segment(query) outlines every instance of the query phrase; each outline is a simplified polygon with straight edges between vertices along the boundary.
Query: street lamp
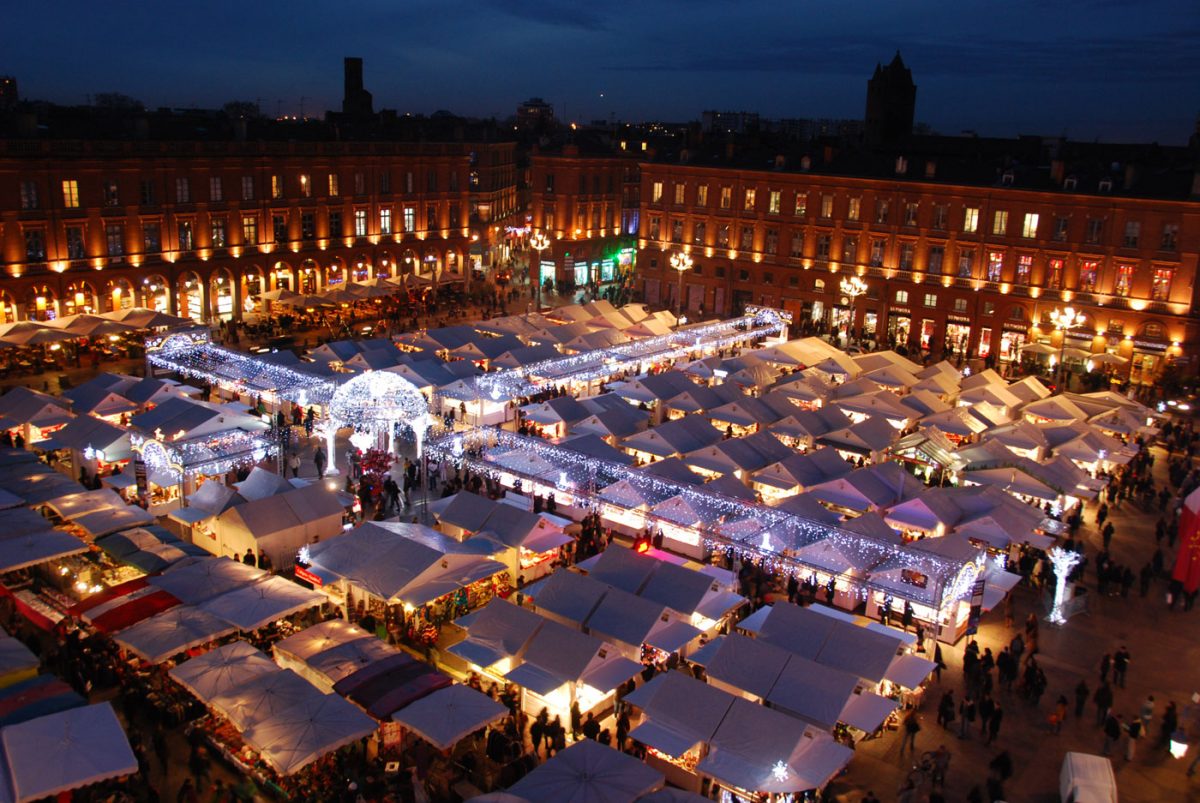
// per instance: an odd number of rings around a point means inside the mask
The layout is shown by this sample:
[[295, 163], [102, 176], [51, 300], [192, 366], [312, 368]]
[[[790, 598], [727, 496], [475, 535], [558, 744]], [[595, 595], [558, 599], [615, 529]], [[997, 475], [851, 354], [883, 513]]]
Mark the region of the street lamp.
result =
[[530, 240], [530, 245], [537, 253], [538, 257], [535, 272], [535, 297], [536, 309], [540, 314], [540, 298], [542, 281], [541, 280], [541, 256], [543, 251], [550, 246], [550, 239], [543, 233], [540, 232], [533, 235]]
[[841, 293], [848, 299], [849, 309], [849, 318], [847, 324], [847, 345], [849, 345], [853, 334], [856, 301], [858, 297], [865, 294], [867, 290], [867, 283], [858, 275], [843, 278], [840, 284]]
[[685, 273], [693, 268], [693, 261], [688, 254], [681, 252], [677, 252], [671, 256], [669, 261], [672, 268], [678, 272], [679, 279], [676, 309], [677, 325], [679, 324], [682, 313], [683, 278]]
[[1049, 318], [1056, 327], [1062, 330], [1062, 340], [1060, 348], [1058, 371], [1061, 382], [1066, 376], [1063, 364], [1065, 358], [1066, 338], [1070, 330], [1074, 327], [1082, 324], [1085, 316], [1082, 311], [1078, 311], [1071, 307], [1067, 307], [1061, 310], [1056, 309], [1049, 313]]

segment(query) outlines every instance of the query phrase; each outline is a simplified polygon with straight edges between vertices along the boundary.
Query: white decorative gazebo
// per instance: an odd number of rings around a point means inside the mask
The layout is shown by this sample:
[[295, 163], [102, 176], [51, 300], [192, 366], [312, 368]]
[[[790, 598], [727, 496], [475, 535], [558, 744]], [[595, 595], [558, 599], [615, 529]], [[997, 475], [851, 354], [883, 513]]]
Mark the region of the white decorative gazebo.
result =
[[327, 473], [336, 475], [334, 437], [338, 429], [348, 427], [373, 439], [376, 444], [382, 444], [386, 437], [386, 447], [389, 452], [395, 452], [395, 433], [398, 425], [409, 426], [413, 430], [419, 458], [423, 450], [423, 442], [430, 420], [427, 401], [415, 385], [399, 374], [387, 371], [368, 371], [351, 379], [337, 388], [328, 406], [328, 419], [322, 433], [326, 439], [329, 458]]

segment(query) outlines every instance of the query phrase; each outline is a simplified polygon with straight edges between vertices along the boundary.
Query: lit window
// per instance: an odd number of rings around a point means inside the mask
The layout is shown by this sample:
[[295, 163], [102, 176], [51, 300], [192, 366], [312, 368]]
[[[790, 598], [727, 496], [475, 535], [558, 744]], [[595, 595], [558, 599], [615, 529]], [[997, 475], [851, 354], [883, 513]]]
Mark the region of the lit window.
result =
[[861, 214], [861, 197], [854, 197], [848, 198], [847, 219], [851, 221], [859, 221]]
[[223, 248], [227, 245], [226, 238], [226, 224], [224, 219], [214, 218], [211, 222], [211, 244], [213, 248]]
[[924, 305], [927, 307], [937, 307], [937, 294], [927, 293], [924, 296]]
[[416, 231], [415, 216], [415, 207], [405, 207], [403, 211], [403, 221], [404, 231], [410, 233]]
[[356, 237], [363, 237], [367, 236], [368, 231], [367, 210], [363, 209], [356, 209], [354, 212], [354, 233]]
[[250, 245], [254, 245], [258, 243], [258, 221], [257, 216], [251, 215], [244, 215], [242, 219], [243, 244]]
[[[676, 183], [674, 186], [674, 204], [681, 207], [685, 202], [685, 185], [681, 183]], [[583, 180], [581, 176], [581, 182]]]
[[823, 219], [828, 219], [832, 217], [833, 213], [833, 205], [834, 199], [832, 195], [826, 194], [821, 196], [821, 210], [820, 214]]
[[964, 213], [963, 231], [967, 233], [975, 233], [978, 229], [979, 209], [975, 207], [965, 207]]
[[1017, 259], [1015, 281], [1020, 284], [1028, 284], [1032, 268], [1033, 256], [1027, 255], [1018, 255]]
[[1004, 261], [1004, 253], [999, 251], [988, 251], [988, 257], [986, 277], [987, 281], [997, 282], [1001, 281]]
[[302, 198], [308, 198], [312, 197], [312, 187], [310, 177], [308, 174], [300, 174], [298, 177], [300, 189], [300, 194]]
[[1096, 287], [1098, 268], [1098, 262], [1093, 260], [1085, 260], [1080, 262], [1078, 287], [1081, 292], [1094, 292]]
[[953, 308], [955, 312], [961, 313], [965, 313], [968, 307], [968, 303], [966, 299], [960, 298], [955, 298], [953, 304]]
[[1128, 296], [1130, 293], [1134, 272], [1134, 265], [1121, 264], [1123, 265], [1118, 265], [1114, 285], [1114, 294], [1123, 297]]
[[992, 232], [993, 235], [1005, 235], [1007, 228], [1008, 212], [1004, 210], [998, 210], [994, 212]]
[[720, 208], [726, 210], [731, 209], [732, 199], [732, 188], [729, 186], [723, 186], [721, 189], [720, 204]]
[[338, 176], [335, 172], [328, 174], [328, 195], [331, 197], [337, 197], [339, 194], [339, 189]]
[[[660, 180], [652, 183], [652, 196], [651, 203], [657, 203], [661, 202], [663, 191], [663, 184]], [[553, 191], [549, 189], [553, 184], [548, 181], [548, 191]]]
[[1022, 230], [1022, 237], [1029, 239], [1034, 239], [1037, 235], [1039, 217], [1039, 213], [1026, 213], [1024, 216]]
[[703, 207], [707, 206], [708, 185], [700, 185], [697, 189], [697, 193], [696, 202], [697, 206]]
[[807, 195], [803, 193], [797, 193], [795, 200], [794, 215], [797, 217], [805, 217], [807, 210]]
[[880, 224], [888, 224], [890, 208], [890, 202], [885, 199], [880, 199], [876, 201], [875, 219], [875, 223]]
[[769, 194], [768, 213], [777, 215], [780, 214], [781, 206], [781, 191], [777, 190], [771, 190]]
[[392, 234], [392, 208], [382, 208], [380, 211], [380, 234], [387, 235]]
[[1171, 287], [1173, 280], [1174, 270], [1170, 268], [1158, 268], [1154, 270], [1151, 294], [1152, 299], [1156, 301], [1165, 301], [1169, 300]]
[[282, 199], [284, 194], [283, 183], [282, 177], [276, 174], [271, 176], [271, 199]]
[[897, 290], [895, 294], [895, 302], [898, 304], [907, 304], [909, 299], [908, 290]]
[[756, 206], [756, 189], [752, 188], [747, 188], [744, 193], [744, 211], [754, 211]]
[[1047, 261], [1047, 269], [1046, 286], [1050, 289], [1061, 289], [1063, 276], [1064, 264], [1064, 260], [1060, 258], [1052, 258]]
[[78, 182], [75, 180], [62, 180], [63, 203], [65, 208], [78, 208], [80, 204], [78, 190]]
[[919, 204], [910, 202], [905, 204], [904, 226], [916, 226], [919, 208]]

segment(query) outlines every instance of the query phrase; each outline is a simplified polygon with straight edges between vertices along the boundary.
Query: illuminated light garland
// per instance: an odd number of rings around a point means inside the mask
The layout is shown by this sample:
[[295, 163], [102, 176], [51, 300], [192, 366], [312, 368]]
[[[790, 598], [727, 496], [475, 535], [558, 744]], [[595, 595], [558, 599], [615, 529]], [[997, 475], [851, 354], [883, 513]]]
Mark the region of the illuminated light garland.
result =
[[264, 433], [255, 433], [238, 430], [229, 431], [186, 441], [167, 443], [130, 432], [131, 448], [150, 469], [177, 479], [200, 474], [222, 474], [240, 467], [256, 464], [277, 453], [277, 444]]
[[[706, 547], [716, 551], [732, 550], [741, 558], [762, 562], [767, 569], [804, 577], [816, 572], [826, 575], [832, 572], [788, 553], [816, 543], [829, 543], [874, 571], [896, 567], [911, 568], [931, 580], [925, 589], [914, 585], [910, 593], [902, 594], [893, 584], [876, 582], [867, 577], [843, 577], [852, 586], [901, 595], [914, 602], [942, 607], [969, 594], [978, 570], [974, 561], [955, 560], [904, 544], [894, 544], [829, 525], [761, 504], [729, 497], [705, 487], [674, 482], [619, 463], [585, 455], [566, 447], [503, 430], [477, 428], [435, 438], [428, 447], [432, 456], [469, 467], [472, 471], [495, 478], [507, 475], [546, 485], [573, 484], [577, 495], [590, 497], [589, 503], [621, 509], [644, 518], [648, 524], [679, 526], [647, 510], [604, 497], [601, 489], [624, 480], [652, 506], [678, 496], [698, 513], [703, 523], [697, 528]], [[735, 539], [721, 533], [721, 526], [750, 520], [761, 522], [761, 527], [750, 529]], [[522, 461], [532, 470], [521, 470]]]
[[738, 318], [683, 327], [668, 334], [637, 339], [625, 344], [542, 361], [511, 370], [481, 375], [475, 379], [478, 397], [497, 400], [528, 395], [547, 385], [574, 381], [583, 382], [614, 375], [644, 363], [674, 359], [702, 349], [719, 349], [762, 337], [780, 334], [786, 331], [788, 319], [782, 311], [768, 308], [756, 308], [754, 312]]

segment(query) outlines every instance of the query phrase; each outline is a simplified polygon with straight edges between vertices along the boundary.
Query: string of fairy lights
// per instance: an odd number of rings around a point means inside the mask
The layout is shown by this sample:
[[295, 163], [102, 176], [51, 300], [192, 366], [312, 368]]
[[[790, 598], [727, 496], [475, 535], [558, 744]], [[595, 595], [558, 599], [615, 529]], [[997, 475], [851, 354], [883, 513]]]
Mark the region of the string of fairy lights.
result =
[[[761, 561], [769, 571], [787, 572], [803, 579], [818, 573], [831, 574], [828, 568], [792, 553], [817, 544], [833, 546], [865, 570], [863, 576], [843, 576], [846, 581], [865, 595], [871, 588], [927, 605], [941, 607], [970, 593], [971, 583], [958, 581], [974, 563], [852, 532], [763, 504], [731, 497], [703, 486], [673, 481], [617, 462], [591, 456], [545, 440], [492, 428], [476, 428], [436, 437], [428, 446], [431, 457], [448, 460], [494, 479], [510, 476], [559, 488], [596, 505], [606, 504], [639, 515], [650, 524], [663, 523], [681, 527], [679, 514], [655, 515], [654, 506], [678, 497], [695, 512], [694, 528], [709, 548], [720, 552], [731, 548], [740, 558]], [[872, 580], [871, 574], [894, 569], [911, 570], [929, 579], [925, 586]], [[604, 490], [618, 484], [631, 494], [606, 494]], [[722, 531], [732, 525], [742, 525], [736, 538]]]
[[675, 359], [702, 349], [718, 349], [786, 332], [787, 320], [780, 311], [768, 308], [756, 308], [752, 312], [737, 318], [682, 327], [668, 334], [642, 338], [604, 349], [596, 349], [537, 362], [515, 369], [485, 374], [475, 378], [479, 397], [495, 400], [525, 396], [535, 393], [545, 385], [589, 381], [610, 376], [646, 364]]

